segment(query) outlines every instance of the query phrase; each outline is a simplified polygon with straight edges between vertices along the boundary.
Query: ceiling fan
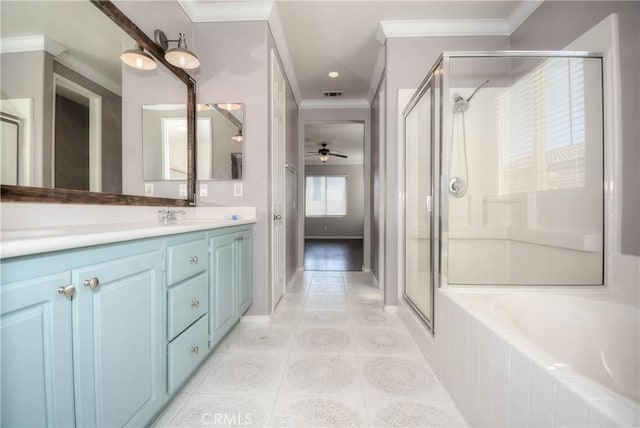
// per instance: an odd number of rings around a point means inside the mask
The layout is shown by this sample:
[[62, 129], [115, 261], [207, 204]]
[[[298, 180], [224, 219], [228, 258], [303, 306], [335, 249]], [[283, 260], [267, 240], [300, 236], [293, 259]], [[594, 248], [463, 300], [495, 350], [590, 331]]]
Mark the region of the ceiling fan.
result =
[[309, 157], [318, 155], [321, 162], [326, 163], [330, 156], [332, 156], [344, 158], [348, 158], [348, 156], [343, 154], [333, 152], [327, 147], [327, 143], [321, 143], [321, 148], [316, 152], [308, 152], [304, 157]]

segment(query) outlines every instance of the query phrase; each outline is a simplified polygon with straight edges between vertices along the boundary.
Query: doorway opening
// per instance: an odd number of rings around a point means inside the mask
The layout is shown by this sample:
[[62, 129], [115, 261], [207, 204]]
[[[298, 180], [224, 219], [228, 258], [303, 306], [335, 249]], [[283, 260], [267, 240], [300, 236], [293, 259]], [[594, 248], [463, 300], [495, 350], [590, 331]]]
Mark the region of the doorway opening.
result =
[[55, 188], [83, 190], [98, 192], [102, 191], [102, 97], [86, 88], [58, 74], [54, 74], [54, 107], [53, 111], [54, 139], [52, 173], [52, 179]]
[[315, 121], [306, 123], [304, 129], [305, 142], [304, 209], [304, 270], [329, 271], [362, 271], [364, 263], [364, 222], [365, 218], [364, 147], [364, 121]]

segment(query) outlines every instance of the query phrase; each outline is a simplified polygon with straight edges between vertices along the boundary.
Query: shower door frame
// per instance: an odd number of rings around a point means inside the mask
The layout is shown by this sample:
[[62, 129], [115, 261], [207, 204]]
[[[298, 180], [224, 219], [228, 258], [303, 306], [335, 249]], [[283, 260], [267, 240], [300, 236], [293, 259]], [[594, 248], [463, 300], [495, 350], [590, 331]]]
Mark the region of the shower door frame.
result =
[[[597, 52], [569, 50], [566, 51], [446, 51], [441, 54], [409, 101], [402, 114], [404, 125], [409, 114], [429, 88], [431, 88], [431, 118], [432, 122], [431, 133], [432, 144], [431, 151], [431, 186], [432, 208], [430, 221], [431, 232], [430, 277], [431, 319], [425, 316], [406, 294], [406, 205], [406, 126], [404, 126], [401, 159], [402, 175], [401, 185], [402, 205], [401, 219], [403, 223], [400, 238], [402, 246], [402, 298], [426, 326], [431, 335], [435, 335], [435, 289], [449, 286], [447, 266], [448, 248], [448, 222], [449, 208], [446, 200], [449, 171], [443, 168], [448, 159], [444, 143], [450, 136], [445, 123], [445, 112], [451, 112], [451, 100], [446, 96], [450, 91], [450, 81], [449, 76], [450, 58], [486, 58], [490, 57], [505, 58], [599, 58], [602, 62], [602, 91], [606, 85], [605, 64], [605, 55]], [[602, 229], [603, 237], [603, 283], [606, 287], [608, 275], [607, 256], [608, 252], [607, 237], [612, 232], [607, 225], [608, 193], [605, 187], [603, 191], [603, 225]], [[602, 182], [604, 186], [608, 177], [611, 173], [608, 160], [611, 155], [607, 150], [606, 136], [608, 123], [606, 119], [607, 99], [603, 93], [602, 102], [603, 151], [602, 156]], [[455, 283], [452, 287], [465, 287]], [[571, 285], [572, 290], [581, 286]], [[510, 287], [510, 285], [500, 285], [499, 287]]]
[[[441, 55], [409, 101], [403, 112], [403, 122], [402, 169], [402, 193], [403, 197], [402, 224], [403, 231], [401, 235], [402, 247], [401, 257], [403, 262], [402, 269], [402, 297], [424, 324], [433, 336], [435, 332], [435, 289], [440, 280], [440, 231], [438, 214], [439, 210], [439, 175], [441, 170], [440, 145], [438, 141], [441, 137], [442, 127], [442, 57]], [[431, 208], [429, 218], [430, 239], [429, 246], [430, 250], [429, 265], [429, 293], [431, 318], [425, 315], [407, 293], [406, 250], [406, 204], [407, 192], [406, 173], [407, 169], [406, 154], [406, 122], [409, 115], [430, 89], [430, 114], [431, 118], [430, 139], [426, 144], [430, 144], [430, 195], [424, 195], [431, 198]]]

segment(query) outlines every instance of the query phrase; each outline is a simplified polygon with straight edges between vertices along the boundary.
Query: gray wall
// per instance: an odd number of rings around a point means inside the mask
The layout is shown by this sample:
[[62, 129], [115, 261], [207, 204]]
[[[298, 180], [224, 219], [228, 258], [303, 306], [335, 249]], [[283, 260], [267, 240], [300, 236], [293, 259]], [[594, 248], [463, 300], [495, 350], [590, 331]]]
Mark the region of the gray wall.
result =
[[638, 184], [640, 180], [640, 127], [639, 113], [640, 109], [640, 1], [619, 2], [599, 1], [572, 2], [554, 1], [543, 3], [511, 36], [511, 49], [519, 50], [532, 49], [550, 50], [563, 48], [610, 14], [619, 13], [619, 34], [622, 96], [621, 104], [622, 126], [622, 142], [621, 157], [622, 161], [621, 228], [621, 253], [640, 256], [640, 192]]
[[43, 159], [51, 159], [52, 153], [52, 121], [51, 108], [53, 101], [52, 74], [53, 66], [53, 58], [49, 53], [42, 51], [10, 53], [0, 55], [0, 60], [2, 67], [0, 86], [2, 99], [27, 98], [32, 98], [33, 119], [32, 136], [33, 152], [38, 155], [32, 156], [31, 171], [29, 185], [40, 187], [51, 187], [51, 181], [52, 163]]
[[[297, 269], [298, 245], [298, 210], [301, 209], [298, 199], [298, 172], [294, 173], [290, 168], [285, 172], [286, 188], [285, 192], [286, 206], [285, 218], [286, 228], [286, 277], [289, 281]], [[298, 108], [294, 97], [290, 87], [287, 88], [286, 109], [286, 149], [285, 160], [286, 164], [293, 167], [297, 171], [299, 171], [298, 162]]]
[[383, 209], [382, 200], [383, 194], [382, 192], [384, 184], [381, 180], [381, 166], [384, 159], [382, 155], [384, 132], [386, 121], [384, 105], [386, 79], [383, 78], [371, 106], [371, 149], [370, 204], [371, 222], [370, 226], [371, 270], [372, 274], [380, 281], [380, 267], [381, 233], [383, 233], [383, 224], [382, 219]]
[[396, 305], [398, 292], [397, 288], [399, 268], [398, 263], [399, 241], [398, 228], [399, 218], [398, 214], [399, 206], [398, 195], [400, 191], [400, 184], [398, 178], [398, 147], [401, 143], [398, 139], [398, 89], [416, 89], [434, 64], [441, 52], [449, 50], [505, 50], [509, 48], [509, 37], [504, 37], [444, 37], [422, 38], [389, 38], [386, 43], [386, 143], [386, 150], [383, 156], [386, 170], [384, 180], [386, 185], [385, 207], [385, 268], [384, 276], [385, 286], [385, 305]]
[[[233, 181], [199, 181], [208, 185], [209, 197], [199, 198], [198, 205], [239, 206], [256, 206], [257, 220], [255, 227], [255, 293], [254, 302], [248, 312], [249, 316], [268, 314], [272, 305], [269, 285], [271, 277], [270, 247], [269, 236], [271, 229], [270, 211], [271, 207], [271, 183], [269, 179], [271, 173], [269, 80], [270, 76], [270, 51], [274, 46], [267, 23], [262, 21], [246, 22], [204, 23], [194, 25], [194, 35], [193, 48], [200, 58], [201, 66], [195, 76], [198, 82], [198, 100], [204, 102], [239, 102], [245, 105], [244, 118], [243, 197], [233, 197]], [[287, 92], [286, 145], [286, 163], [296, 166], [297, 150], [297, 106], [289, 88]], [[289, 278], [297, 266], [291, 263], [291, 252], [297, 252], [295, 231], [287, 218], [287, 264], [286, 271]], [[296, 212], [293, 206], [293, 192], [289, 189], [286, 202], [287, 208], [285, 215], [295, 219]]]
[[305, 165], [305, 176], [332, 175], [347, 175], [347, 215], [342, 217], [305, 217], [305, 238], [322, 237], [363, 237], [364, 231], [364, 176], [363, 165], [332, 165], [328, 163], [321, 165]]
[[61, 64], [53, 62], [53, 72], [68, 79], [101, 96], [102, 102], [102, 192], [121, 194], [122, 192], [122, 98], [118, 95], [110, 91]]

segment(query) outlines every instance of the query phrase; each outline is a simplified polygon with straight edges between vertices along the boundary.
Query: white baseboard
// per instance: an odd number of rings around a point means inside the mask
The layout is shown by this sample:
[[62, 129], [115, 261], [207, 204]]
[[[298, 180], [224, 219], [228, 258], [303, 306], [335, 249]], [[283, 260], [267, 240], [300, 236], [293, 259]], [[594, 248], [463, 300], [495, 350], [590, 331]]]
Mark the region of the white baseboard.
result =
[[392, 313], [394, 314], [398, 313], [398, 307], [395, 305], [385, 305], [384, 308], [384, 312], [388, 313]]
[[306, 236], [303, 238], [308, 239], [364, 239], [363, 236]]
[[271, 318], [267, 315], [245, 315], [240, 318], [240, 323], [253, 324], [258, 324], [269, 323]]

